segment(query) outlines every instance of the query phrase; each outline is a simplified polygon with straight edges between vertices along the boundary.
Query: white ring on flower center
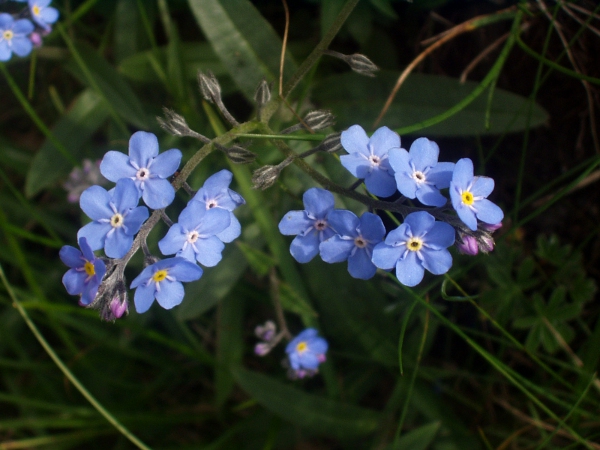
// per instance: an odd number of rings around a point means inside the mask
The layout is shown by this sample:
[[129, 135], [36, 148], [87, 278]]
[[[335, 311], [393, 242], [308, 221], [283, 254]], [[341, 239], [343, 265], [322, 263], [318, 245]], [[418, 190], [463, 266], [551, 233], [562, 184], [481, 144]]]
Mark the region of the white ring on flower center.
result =
[[12, 30], [5, 30], [2, 35], [3, 39], [7, 40], [10, 44], [11, 39], [14, 37], [14, 34]]
[[427, 180], [426, 177], [425, 173], [424, 173], [420, 171], [415, 171], [412, 173], [412, 177], [414, 181], [418, 184], [421, 184], [426, 183]]
[[354, 239], [354, 243], [356, 247], [360, 248], [364, 248], [368, 245], [368, 241], [361, 236], [359, 236]]
[[140, 181], [145, 181], [150, 178], [150, 171], [146, 168], [140, 168], [137, 172], [136, 174], [136, 178]]
[[110, 218], [110, 223], [113, 228], [119, 228], [123, 226], [124, 224], [124, 218], [120, 213], [116, 213]]
[[212, 199], [206, 202], [206, 209], [211, 209], [217, 207], [218, 207], [218, 202], [216, 199]]
[[322, 219], [319, 219], [315, 221], [314, 226], [316, 230], [321, 231], [325, 230], [326, 229], [328, 225], [327, 221]]
[[368, 159], [372, 167], [379, 167], [381, 163], [381, 159], [379, 156], [371, 154]]
[[413, 236], [406, 241], [406, 246], [407, 250], [415, 252], [419, 252], [420, 251], [424, 244], [421, 238]]
[[187, 234], [187, 243], [193, 244], [198, 240], [200, 236], [198, 232], [195, 229]]

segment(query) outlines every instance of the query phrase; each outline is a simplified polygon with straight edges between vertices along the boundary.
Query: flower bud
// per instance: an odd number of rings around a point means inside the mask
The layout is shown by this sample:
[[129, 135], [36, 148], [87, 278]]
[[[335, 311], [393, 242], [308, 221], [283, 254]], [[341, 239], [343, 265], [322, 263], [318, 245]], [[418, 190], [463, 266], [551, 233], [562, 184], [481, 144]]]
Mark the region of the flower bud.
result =
[[33, 46], [37, 48], [41, 47], [42, 43], [42, 37], [39, 33], [35, 32], [32, 32], [29, 36], [30, 41], [32, 42]]
[[306, 126], [314, 131], [320, 130], [326, 128], [335, 124], [335, 118], [332, 113], [328, 110], [316, 110], [308, 113], [303, 119]]
[[163, 110], [166, 120], [158, 116], [156, 118], [160, 126], [168, 132], [173, 135], [180, 136], [187, 136], [194, 135], [194, 133], [189, 127], [184, 117], [167, 108], [163, 108]]
[[374, 72], [378, 71], [379, 69], [371, 60], [364, 55], [356, 53], [356, 54], [346, 56], [345, 60], [349, 65], [352, 70], [362, 75], [371, 77], [375, 77]]
[[199, 70], [198, 75], [198, 80], [201, 93], [204, 99], [211, 103], [215, 103], [221, 96], [221, 89], [217, 79], [211, 71], [209, 71], [205, 74]]
[[257, 356], [265, 356], [270, 352], [272, 348], [269, 344], [265, 342], [262, 342], [255, 345], [254, 351]]
[[503, 226], [502, 222], [501, 222], [497, 224], [489, 224], [483, 223], [481, 224], [481, 228], [491, 233], [495, 232], [497, 230]]
[[254, 171], [252, 178], [253, 188], [258, 189], [264, 190], [270, 187], [274, 184], [278, 177], [282, 169], [278, 166], [268, 165], [260, 168]]
[[333, 133], [329, 135], [323, 140], [319, 146], [319, 150], [329, 153], [334, 153], [342, 149], [341, 138], [341, 132], [336, 132], [338, 133]]
[[455, 245], [460, 253], [468, 255], [474, 256], [478, 254], [479, 248], [477, 240], [474, 236], [466, 235], [460, 235], [460, 239], [456, 241]]
[[254, 99], [257, 104], [259, 108], [268, 102], [271, 98], [271, 91], [269, 83], [263, 78], [259, 84], [255, 92]]
[[267, 342], [272, 340], [275, 335], [276, 330], [276, 326], [274, 322], [269, 320], [264, 325], [260, 325], [255, 328], [255, 335], [260, 339]]
[[223, 150], [231, 161], [236, 164], [245, 164], [253, 162], [256, 158], [256, 154], [238, 145], [234, 145], [233, 147], [227, 148], [223, 148]]
[[121, 318], [124, 314], [128, 314], [128, 296], [124, 284], [121, 284], [121, 286], [117, 286], [117, 288], [111, 300], [103, 306], [100, 312], [101, 318], [106, 321], [114, 321], [119, 318]]
[[487, 253], [493, 251], [494, 247], [494, 241], [492, 237], [488, 235], [483, 235], [479, 238], [478, 242], [478, 246], [479, 250], [483, 253]]

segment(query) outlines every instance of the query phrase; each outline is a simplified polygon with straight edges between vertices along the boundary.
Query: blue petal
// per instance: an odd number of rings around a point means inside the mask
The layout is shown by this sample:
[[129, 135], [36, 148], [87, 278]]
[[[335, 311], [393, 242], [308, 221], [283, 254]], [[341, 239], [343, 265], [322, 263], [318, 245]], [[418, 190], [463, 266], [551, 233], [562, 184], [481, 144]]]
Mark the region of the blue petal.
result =
[[157, 156], [159, 151], [159, 147], [157, 138], [154, 134], [142, 131], [138, 131], [131, 136], [129, 143], [129, 158], [141, 168], [147, 168], [153, 158]]
[[376, 169], [365, 177], [365, 184], [368, 191], [373, 194], [380, 197], [388, 197], [394, 194], [397, 190], [396, 181], [393, 175], [387, 171]]
[[122, 178], [135, 178], [137, 170], [130, 164], [128, 156], [118, 151], [108, 151], [102, 159], [100, 166], [100, 172], [108, 180], [115, 182]]
[[132, 236], [136, 234], [140, 229], [143, 223], [148, 219], [149, 215], [148, 209], [143, 206], [139, 206], [130, 211], [125, 218], [125, 225], [124, 230], [125, 234]]
[[151, 173], [157, 175], [162, 178], [167, 178], [171, 176], [178, 168], [181, 162], [182, 154], [180, 150], [176, 149], [170, 149], [158, 155], [154, 160], [151, 166]]
[[409, 224], [403, 223], [395, 229], [389, 232], [385, 239], [385, 243], [389, 245], [403, 245], [399, 243], [406, 241], [412, 237], [412, 233]]
[[3, 40], [3, 41], [0, 42], [0, 61], [7, 61], [11, 58], [12, 52], [11, 48], [9, 47], [7, 42]]
[[311, 370], [315, 370], [319, 367], [320, 362], [316, 355], [309, 351], [305, 351], [304, 353], [298, 355], [298, 359], [301, 367], [305, 369]]
[[84, 288], [84, 282], [87, 276], [85, 272], [77, 271], [74, 269], [70, 269], [63, 275], [62, 282], [67, 292], [71, 295], [77, 295], [82, 293]]
[[203, 190], [204, 188], [209, 197], [213, 197], [220, 193], [221, 190], [228, 188], [232, 180], [233, 175], [229, 170], [224, 169], [220, 171], [207, 178], [203, 186]]
[[400, 148], [400, 138], [398, 134], [388, 128], [384, 126], [377, 129], [371, 137], [369, 141], [369, 146], [373, 149], [373, 154], [382, 157], [388, 154], [389, 151], [393, 148]]
[[12, 26], [14, 22], [13, 16], [7, 13], [0, 13], [0, 30], [4, 31], [5, 29], [12, 28]]
[[60, 249], [59, 256], [62, 262], [70, 268], [81, 267], [83, 266], [84, 262], [82, 258], [82, 252], [74, 247], [66, 245]]
[[401, 194], [410, 199], [415, 199], [418, 186], [415, 180], [411, 176], [404, 172], [400, 173], [396, 172], [395, 175], [395, 179], [397, 187]]
[[455, 229], [447, 223], [439, 221], [436, 222], [427, 234], [425, 238], [425, 243], [430, 249], [438, 250], [446, 248], [454, 244], [455, 238]]
[[[139, 202], [139, 193], [134, 181], [128, 178], [124, 178], [117, 181], [112, 197], [112, 201], [119, 212], [122, 213], [127, 210], [136, 207]], [[109, 216], [103, 216], [106, 218], [112, 216], [112, 211]]]
[[437, 163], [439, 155], [439, 148], [436, 143], [426, 138], [419, 138], [412, 143], [409, 151], [412, 161], [417, 171], [423, 171], [429, 167], [435, 166]]
[[16, 35], [27, 35], [31, 33], [34, 29], [34, 26], [30, 20], [26, 19], [19, 19], [14, 22], [14, 26], [12, 28], [13, 33]]
[[395, 148], [391, 149], [388, 155], [388, 159], [391, 166], [396, 174], [401, 173], [412, 174], [413, 170], [410, 164], [411, 158], [409, 154], [405, 149], [401, 148]]
[[184, 244], [187, 240], [187, 234], [183, 230], [179, 223], [174, 223], [169, 229], [167, 233], [158, 243], [159, 248], [163, 255], [169, 255], [174, 254], [178, 252], [182, 249]]
[[421, 252], [423, 259], [422, 263], [423, 267], [432, 273], [436, 275], [440, 275], [445, 273], [449, 270], [452, 265], [452, 257], [450, 253], [445, 248], [440, 250], [426, 250]]
[[364, 212], [360, 219], [360, 223], [358, 229], [359, 233], [366, 239], [372, 243], [377, 243], [383, 240], [386, 232], [385, 227], [381, 219], [378, 215], [368, 212]]
[[82, 237], [83, 238], [78, 238], [78, 243], [82, 252], [83, 257], [88, 261], [92, 261], [96, 258], [86, 238]]
[[347, 169], [351, 174], [357, 178], [364, 179], [369, 173], [371, 169], [371, 164], [367, 158], [363, 154], [353, 153], [348, 155], [343, 155], [340, 157], [340, 161], [343, 167]]
[[236, 238], [240, 236], [241, 232], [241, 224], [232, 212], [229, 212], [230, 224], [225, 230], [221, 232], [216, 235], [221, 241], [225, 243], [229, 243], [236, 239]]
[[93, 280], [88, 281], [90, 282], [85, 283], [82, 293], [81, 292], [80, 304], [86, 306], [92, 303], [96, 296], [98, 291], [99, 283]]
[[86, 225], [79, 230], [77, 234], [78, 240], [82, 238], [86, 238], [89, 246], [93, 250], [98, 250], [103, 248], [105, 244], [105, 240], [107, 233], [113, 228], [109, 223], [91, 222]]
[[160, 283], [160, 290], [161, 291], [157, 290], [155, 295], [156, 299], [160, 306], [166, 309], [170, 309], [178, 305], [182, 302], [184, 295], [184, 290], [183, 285], [179, 282], [173, 282], [166, 280]]
[[151, 283], [148, 285], [144, 284], [138, 287], [137, 288], [134, 295], [134, 302], [136, 309], [137, 313], [145, 313], [149, 309], [153, 302], [155, 297], [155, 283]]
[[351, 252], [355, 245], [353, 240], [343, 240], [340, 236], [336, 235], [329, 239], [320, 243], [319, 248], [321, 258], [328, 263], [338, 263], [347, 260]]
[[110, 196], [104, 188], [94, 185], [83, 191], [80, 197], [80, 207], [87, 216], [93, 220], [110, 219], [114, 213], [109, 204], [110, 200]]
[[418, 200], [425, 205], [429, 206], [433, 206], [440, 207], [446, 204], [447, 200], [439, 191], [439, 190], [431, 185], [425, 184], [421, 184], [419, 188], [416, 193]]
[[142, 196], [144, 201], [149, 208], [154, 209], [162, 209], [171, 204], [174, 199], [175, 192], [168, 180], [157, 178], [146, 180]]
[[[203, 269], [195, 264], [180, 258], [170, 258], [176, 263], [172, 266], [168, 270], [169, 275], [174, 277], [178, 281], [189, 282], [199, 280], [203, 273]], [[168, 261], [167, 259], [162, 261]]]
[[471, 193], [476, 197], [486, 197], [493, 191], [495, 182], [492, 178], [483, 176], [477, 176], [479, 177], [474, 177], [473, 181], [473, 185], [471, 189]]
[[398, 260], [402, 255], [405, 248], [399, 247], [395, 247], [388, 245], [384, 242], [381, 242], [374, 247], [372, 257], [372, 261], [374, 265], [382, 269], [388, 270], [394, 268]]
[[421, 237], [427, 234], [433, 227], [435, 222], [435, 218], [430, 214], [425, 211], [419, 211], [407, 215], [405, 219], [405, 223], [409, 225], [413, 237], [414, 236]]
[[184, 250], [183, 247], [176, 254], [177, 257], [181, 257], [193, 263], [197, 262], [196, 261], [196, 256], [197, 256], [192, 246], [191, 245], [187, 245]]
[[299, 235], [295, 237], [290, 246], [290, 254], [300, 263], [306, 263], [313, 259], [319, 252], [319, 246], [320, 242], [319, 233], [312, 232], [304, 236]]
[[327, 221], [329, 225], [335, 232], [337, 234], [341, 236], [349, 236], [353, 238], [358, 235], [357, 230], [360, 222], [357, 216], [349, 210], [332, 210], [327, 216]]
[[439, 189], [448, 188], [452, 179], [453, 173], [455, 167], [455, 163], [446, 162], [442, 162], [436, 164], [427, 174], [427, 181], [432, 183]]
[[367, 148], [367, 146], [369, 139], [366, 133], [362, 127], [358, 125], [354, 125], [349, 128], [341, 133], [341, 143], [344, 149], [350, 154], [355, 153], [360, 153], [364, 155], [369, 155]]
[[14, 53], [21, 57], [27, 56], [31, 51], [33, 47], [32, 43], [29, 38], [25, 37], [15, 36], [12, 40], [12, 49]]
[[326, 190], [318, 188], [311, 188], [304, 193], [303, 200], [306, 211], [314, 217], [320, 219], [324, 219], [328, 212], [334, 208], [334, 198], [332, 193]]
[[461, 203], [455, 206], [455, 209], [459, 217], [467, 226], [469, 228], [474, 232], [477, 228], [477, 220], [474, 212], [470, 208]]
[[371, 278], [375, 275], [377, 268], [373, 263], [370, 258], [366, 250], [364, 249], [357, 249], [354, 255], [350, 256], [348, 260], [348, 270], [351, 276], [355, 278], [360, 279], [366, 280]]
[[122, 258], [128, 252], [132, 245], [133, 241], [133, 235], [126, 235], [122, 229], [118, 229], [106, 237], [105, 241], [104, 250], [106, 255], [111, 258]]
[[219, 238], [215, 236], [211, 236], [203, 239], [198, 239], [195, 244], [198, 250], [194, 258], [201, 264], [207, 267], [214, 267], [223, 259], [221, 254], [225, 246]]
[[452, 182], [459, 188], [465, 191], [473, 179], [473, 165], [472, 161], [468, 158], [463, 158], [458, 161], [455, 165], [452, 178]]
[[203, 203], [198, 201], [190, 201], [187, 205], [181, 212], [178, 218], [178, 222], [184, 229], [191, 230], [195, 229], [202, 221], [204, 217], [208, 211]]
[[399, 281], [403, 284], [410, 287], [416, 286], [423, 279], [424, 273], [424, 269], [420, 262], [415, 252], [409, 251], [406, 258], [397, 261], [396, 266], [396, 275]]
[[500, 223], [504, 217], [504, 213], [497, 205], [486, 199], [483, 199], [475, 203], [477, 218], [483, 222], [494, 225]]
[[52, 7], [47, 7], [42, 10], [40, 15], [42, 20], [47, 24], [51, 24], [55, 22], [59, 18], [59, 14], [58, 10]]
[[207, 211], [200, 225], [197, 230], [202, 236], [210, 236], [218, 234], [229, 228], [231, 224], [231, 219], [236, 217], [230, 212], [223, 209], [215, 208]]
[[328, 349], [328, 344], [326, 340], [322, 338], [315, 335], [315, 337], [312, 337], [308, 343], [309, 351], [317, 355], [326, 353]]

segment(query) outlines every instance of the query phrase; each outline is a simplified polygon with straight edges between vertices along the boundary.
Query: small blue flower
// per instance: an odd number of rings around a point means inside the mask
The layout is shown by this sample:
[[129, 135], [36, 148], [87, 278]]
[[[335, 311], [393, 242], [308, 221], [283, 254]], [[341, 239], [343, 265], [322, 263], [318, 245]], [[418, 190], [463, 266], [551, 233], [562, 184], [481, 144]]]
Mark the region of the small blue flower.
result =
[[81, 209], [94, 221], [79, 229], [78, 238], [85, 237], [93, 251], [103, 248], [107, 256], [113, 258], [122, 258], [132, 246], [133, 238], [149, 215], [147, 207], [138, 206], [139, 197], [137, 189], [132, 180], [125, 178], [118, 181], [115, 188], [109, 192], [99, 186], [91, 186], [81, 194], [80, 203]]
[[447, 200], [438, 190], [449, 187], [455, 163], [446, 162], [438, 163], [439, 148], [436, 143], [425, 138], [419, 138], [413, 142], [408, 153], [404, 148], [392, 149], [389, 153], [389, 162], [394, 171], [395, 180], [400, 193], [410, 199], [417, 198], [423, 205], [440, 207], [446, 204]]
[[233, 175], [230, 171], [224, 169], [209, 177], [195, 195], [192, 200], [202, 203], [207, 210], [217, 208], [229, 211], [230, 224], [227, 228], [216, 235], [223, 243], [230, 243], [241, 234], [241, 224], [232, 212], [239, 206], [245, 204], [245, 201], [241, 195], [229, 188]]
[[307, 375], [314, 375], [318, 370], [318, 366], [326, 360], [326, 353], [328, 349], [328, 342], [323, 338], [318, 336], [317, 330], [312, 328], [308, 328], [295, 337], [286, 347], [286, 352], [288, 356], [291, 368], [294, 372], [295, 378], [302, 378]]
[[48, 6], [51, 2], [51, 0], [28, 0], [28, 3], [32, 18], [40, 27], [46, 30], [50, 30], [50, 24], [53, 24], [59, 18], [59, 13], [57, 9]]
[[408, 214], [403, 224], [389, 233], [384, 241], [374, 247], [372, 261], [377, 267], [387, 270], [395, 268], [398, 281], [407, 286], [415, 286], [423, 279], [425, 269], [436, 275], [446, 273], [452, 265], [452, 257], [447, 248], [455, 242], [455, 229], [447, 223], [436, 221], [432, 215], [424, 211]]
[[496, 205], [485, 198], [494, 190], [494, 180], [486, 176], [473, 176], [473, 162], [468, 158], [463, 158], [457, 162], [453, 174], [449, 192], [453, 206], [461, 220], [474, 232], [477, 228], [477, 219], [487, 224], [494, 225], [500, 223], [504, 217], [503, 211]]
[[388, 197], [396, 192], [396, 184], [388, 158], [389, 149], [400, 147], [400, 138], [398, 134], [386, 127], [381, 127], [369, 138], [363, 128], [358, 125], [354, 125], [341, 133], [341, 144], [349, 154], [340, 157], [341, 163], [346, 169], [356, 177], [364, 180], [367, 189], [370, 193], [382, 197]]
[[27, 19], [19, 19], [15, 21], [11, 15], [6, 13], [0, 13], [0, 61], [8, 61], [11, 57], [13, 52], [19, 56], [23, 57], [28, 55], [31, 51], [33, 46], [28, 36], [34, 31], [34, 25]]
[[230, 212], [220, 208], [206, 209], [202, 203], [197, 201], [190, 201], [180, 214], [178, 222], [172, 225], [164, 238], [159, 241], [158, 245], [161, 251], [165, 255], [175, 254], [192, 262], [197, 261], [205, 266], [212, 267], [219, 263], [221, 259], [221, 253], [224, 248], [224, 244], [216, 235], [230, 226]]
[[80, 304], [84, 306], [90, 305], [97, 295], [98, 289], [106, 272], [105, 264], [101, 259], [96, 258], [84, 237], [78, 240], [81, 251], [71, 246], [66, 245], [61, 248], [59, 255], [64, 264], [71, 268], [65, 274], [62, 279], [63, 284], [70, 295], [81, 295]]
[[299, 263], [307, 263], [319, 253], [319, 244], [333, 236], [335, 232], [329, 223], [329, 213], [333, 211], [334, 207], [334, 198], [330, 191], [318, 188], [312, 188], [305, 192], [303, 199], [305, 210], [301, 211], [297, 210], [286, 213], [279, 223], [279, 230], [284, 235], [296, 235], [290, 246], [290, 253]]
[[109, 180], [115, 182], [123, 178], [129, 178], [134, 181], [140, 195], [148, 207], [155, 209], [161, 209], [166, 207], [173, 201], [175, 192], [167, 178], [174, 174], [180, 164], [182, 156], [181, 151], [177, 149], [170, 149], [159, 155], [159, 147], [157, 138], [153, 133], [138, 131], [131, 136], [129, 143], [129, 156], [117, 151], [108, 151], [101, 163], [100, 168], [102, 175]]
[[155, 298], [160, 306], [166, 309], [170, 309], [182, 302], [184, 295], [184, 290], [181, 282], [189, 282], [197, 280], [202, 276], [203, 271], [199, 266], [180, 257], [161, 260], [145, 268], [131, 283], [131, 288], [137, 288], [134, 295], [134, 301], [137, 313], [145, 313], [150, 308]]
[[322, 259], [330, 264], [348, 260], [348, 271], [352, 277], [360, 279], [370, 279], [375, 275], [377, 268], [371, 261], [374, 246], [383, 240], [386, 232], [384, 224], [379, 216], [368, 212], [363, 214], [360, 219], [352, 212], [345, 210], [334, 210], [328, 216], [331, 226], [335, 229], [337, 234], [320, 244], [319, 248]]

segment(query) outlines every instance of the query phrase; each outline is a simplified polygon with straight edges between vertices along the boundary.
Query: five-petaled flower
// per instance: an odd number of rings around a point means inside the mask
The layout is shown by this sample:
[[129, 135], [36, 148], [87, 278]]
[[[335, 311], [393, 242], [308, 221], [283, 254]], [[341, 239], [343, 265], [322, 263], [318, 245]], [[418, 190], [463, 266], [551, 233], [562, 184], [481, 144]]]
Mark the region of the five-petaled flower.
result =
[[453, 206], [461, 220], [474, 232], [477, 228], [477, 219], [487, 224], [494, 225], [500, 223], [504, 216], [503, 211], [496, 205], [486, 198], [494, 190], [494, 180], [486, 176], [473, 176], [473, 162], [468, 158], [463, 158], [456, 163], [450, 185], [450, 195]]
[[223, 243], [230, 243], [241, 234], [241, 224], [232, 212], [239, 206], [245, 204], [245, 201], [241, 195], [229, 188], [233, 175], [230, 171], [224, 169], [209, 177], [195, 195], [192, 200], [199, 202], [204, 205], [206, 210], [216, 208], [225, 210], [229, 212], [230, 223], [228, 227], [216, 235]]
[[138, 131], [131, 136], [129, 143], [129, 156], [117, 151], [108, 151], [101, 163], [100, 168], [102, 175], [109, 180], [115, 182], [123, 178], [129, 178], [133, 180], [139, 192], [147, 206], [153, 209], [163, 209], [173, 201], [175, 192], [167, 178], [174, 174], [181, 162], [182, 154], [179, 149], [171, 149], [159, 154], [158, 140], [154, 134], [142, 131]]
[[438, 164], [439, 148], [436, 143], [425, 138], [419, 138], [413, 142], [408, 152], [404, 149], [400, 148], [389, 150], [389, 162], [393, 170], [397, 186], [400, 193], [410, 199], [417, 198], [423, 205], [441, 207], [448, 201], [438, 190], [449, 187], [455, 163], [443, 162]]
[[180, 214], [178, 222], [172, 225], [164, 238], [159, 241], [158, 245], [162, 253], [166, 255], [174, 254], [192, 262], [197, 261], [207, 267], [213, 267], [221, 261], [221, 253], [224, 247], [223, 243], [216, 235], [230, 226], [230, 212], [225, 209], [219, 208], [206, 209], [202, 203], [197, 201], [190, 201]]
[[395, 268], [398, 281], [407, 286], [415, 286], [423, 279], [425, 269], [436, 275], [446, 273], [452, 265], [452, 257], [447, 248], [455, 242], [455, 231], [452, 226], [444, 222], [436, 221], [432, 215], [424, 211], [408, 214], [403, 224], [389, 233], [384, 241], [374, 247], [372, 261], [377, 267], [388, 270]]
[[279, 230], [284, 235], [296, 235], [290, 246], [290, 253], [299, 263], [307, 263], [319, 253], [319, 244], [333, 236], [335, 232], [329, 223], [329, 213], [334, 210], [334, 198], [330, 191], [318, 188], [311, 188], [304, 193], [303, 199], [305, 210], [301, 211], [290, 211], [284, 215], [279, 224]]
[[81, 295], [80, 304], [86, 306], [92, 303], [96, 296], [102, 280], [106, 272], [106, 267], [104, 262], [100, 259], [96, 257], [88, 244], [84, 236], [78, 240], [81, 251], [71, 246], [66, 245], [61, 248], [59, 255], [62, 262], [70, 268], [65, 274], [62, 279], [63, 284], [70, 295]]
[[358, 125], [354, 125], [341, 133], [341, 144], [349, 154], [340, 157], [341, 164], [356, 177], [364, 180], [367, 189], [370, 193], [382, 197], [388, 197], [396, 192], [396, 184], [393, 174], [393, 170], [389, 162], [388, 153], [391, 149], [400, 147], [400, 138], [398, 134], [386, 127], [381, 127], [369, 138], [363, 128]]
[[79, 230], [78, 238], [86, 237], [88, 243], [93, 250], [97, 250], [103, 248], [107, 256], [113, 258], [122, 258], [132, 246], [134, 236], [139, 230], [144, 221], [149, 217], [148, 209], [143, 206], [138, 206], [139, 196], [134, 181], [125, 178], [118, 181], [114, 190], [108, 192], [100, 186], [92, 186], [81, 193], [80, 204], [81, 208], [93, 221]]
[[134, 304], [138, 313], [144, 313], [149, 309], [155, 298], [160, 306], [166, 309], [170, 309], [182, 302], [184, 295], [184, 290], [182, 282], [189, 282], [197, 280], [202, 276], [203, 271], [199, 266], [180, 257], [175, 257], [159, 261], [145, 268], [131, 283], [131, 289], [136, 288], [134, 296]]
[[46, 30], [50, 30], [50, 24], [53, 24], [58, 19], [59, 15], [58, 10], [52, 7], [48, 6], [51, 2], [51, 0], [28, 0], [28, 3], [32, 18], [40, 27]]
[[328, 342], [323, 338], [318, 336], [317, 329], [309, 328], [300, 333], [288, 343], [286, 350], [291, 368], [293, 371], [294, 378], [302, 378], [308, 375], [314, 375], [318, 370], [318, 366], [326, 360], [326, 353], [328, 349]]
[[333, 210], [328, 216], [331, 226], [335, 229], [337, 234], [320, 244], [320, 255], [325, 262], [332, 263], [348, 261], [348, 271], [352, 277], [360, 279], [370, 279], [375, 275], [377, 268], [371, 261], [374, 246], [383, 240], [386, 230], [380, 217], [375, 214], [367, 212], [362, 215], [360, 219], [351, 211], [343, 210]]
[[28, 55], [31, 51], [33, 46], [29, 38], [34, 29], [34, 26], [29, 19], [19, 19], [15, 21], [11, 15], [6, 13], [0, 13], [0, 61], [8, 61], [11, 57], [13, 52], [19, 56], [23, 57]]

